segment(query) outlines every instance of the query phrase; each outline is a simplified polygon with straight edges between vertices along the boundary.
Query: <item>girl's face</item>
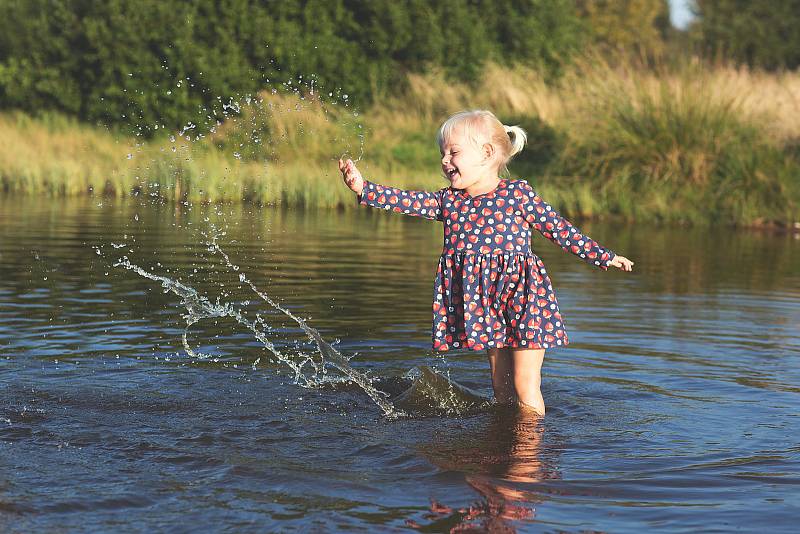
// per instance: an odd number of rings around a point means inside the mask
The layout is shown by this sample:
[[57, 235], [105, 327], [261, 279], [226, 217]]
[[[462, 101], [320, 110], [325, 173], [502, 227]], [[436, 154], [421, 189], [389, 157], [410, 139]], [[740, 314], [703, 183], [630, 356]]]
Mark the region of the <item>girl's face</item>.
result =
[[479, 182], [486, 177], [491, 177], [493, 168], [493, 150], [490, 144], [485, 144], [481, 147], [476, 146], [473, 141], [464, 135], [461, 128], [455, 128], [440, 148], [442, 156], [441, 163], [443, 172], [446, 178], [450, 180], [452, 187], [459, 189], [465, 189]]

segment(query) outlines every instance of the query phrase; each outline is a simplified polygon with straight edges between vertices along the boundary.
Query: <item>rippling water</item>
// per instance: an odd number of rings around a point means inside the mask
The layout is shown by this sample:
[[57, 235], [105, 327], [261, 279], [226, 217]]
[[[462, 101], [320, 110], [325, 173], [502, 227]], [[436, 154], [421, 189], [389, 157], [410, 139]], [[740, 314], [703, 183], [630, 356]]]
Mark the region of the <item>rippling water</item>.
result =
[[[409, 369], [428, 365], [484, 397], [492, 393], [485, 353], [451, 352], [443, 359], [430, 351], [430, 301], [442, 230], [433, 222], [365, 209], [352, 213], [223, 207], [161, 206], [143, 201], [45, 201], [0, 198], [0, 452], [4, 469], [0, 485], [0, 529], [14, 531], [184, 531], [192, 525], [215, 531], [399, 531], [417, 527], [432, 533], [470, 525], [477, 531], [793, 531], [800, 512], [800, 242], [789, 234], [582, 224], [587, 234], [637, 262], [634, 274], [594, 271], [537, 236], [533, 242], [552, 276], [572, 342], [569, 348], [548, 351], [543, 372], [547, 417], [536, 422], [489, 407], [459, 415], [414, 415], [391, 419], [355, 384], [332, 380], [312, 389], [299, 386], [288, 366], [273, 362], [263, 344], [231, 318], [207, 319], [189, 328], [189, 347], [208, 358], [189, 357], [181, 343], [187, 309], [158, 283], [112, 265], [121, 257], [262, 319], [276, 348], [293, 356], [317, 350], [298, 325], [257, 297], [239, 278], [240, 273], [314, 329], [376, 383], [401, 383]], [[235, 272], [207, 247], [212, 234], [242, 271]]]

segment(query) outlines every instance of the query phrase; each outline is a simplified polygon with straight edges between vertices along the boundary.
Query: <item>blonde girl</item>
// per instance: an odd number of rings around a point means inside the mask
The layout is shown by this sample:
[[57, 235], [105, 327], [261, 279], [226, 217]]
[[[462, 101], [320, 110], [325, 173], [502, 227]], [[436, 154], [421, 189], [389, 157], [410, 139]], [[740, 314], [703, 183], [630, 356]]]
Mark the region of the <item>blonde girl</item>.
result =
[[488, 110], [458, 112], [443, 123], [437, 137], [441, 155], [441, 169], [450, 185], [434, 192], [405, 190], [365, 180], [351, 160], [339, 160], [339, 168], [348, 187], [357, 194], [360, 204], [443, 222], [443, 247], [434, 282], [432, 343], [435, 351], [442, 352], [456, 349], [487, 350], [495, 399], [499, 403], [514, 403], [543, 416], [546, 408], [540, 389], [542, 365], [546, 349], [566, 346], [569, 342], [552, 285], [544, 265], [530, 247], [531, 230], [535, 230], [561, 247], [595, 267], [605, 270], [612, 266], [630, 272], [634, 262], [601, 246], [564, 219], [524, 181], [500, 177], [510, 158], [522, 150], [526, 142], [526, 133], [517, 126], [505, 126]]

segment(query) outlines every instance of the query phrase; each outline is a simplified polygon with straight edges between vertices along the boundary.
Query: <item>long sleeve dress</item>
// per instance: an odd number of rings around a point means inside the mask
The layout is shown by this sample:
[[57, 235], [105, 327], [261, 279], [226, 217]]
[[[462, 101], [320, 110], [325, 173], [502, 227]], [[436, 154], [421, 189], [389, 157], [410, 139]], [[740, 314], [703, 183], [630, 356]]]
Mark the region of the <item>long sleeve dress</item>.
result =
[[536, 194], [525, 180], [502, 179], [493, 191], [472, 197], [464, 190], [447, 187], [434, 192], [405, 190], [381, 185], [365, 180], [363, 192], [357, 198], [360, 204], [443, 222], [444, 242], [434, 282], [432, 339], [434, 350], [440, 352], [462, 348], [474, 350], [509, 347], [536, 349], [564, 346], [569, 342], [553, 288], [543, 262], [530, 248], [531, 228], [591, 265], [606, 271], [615, 254], [583, 234]]

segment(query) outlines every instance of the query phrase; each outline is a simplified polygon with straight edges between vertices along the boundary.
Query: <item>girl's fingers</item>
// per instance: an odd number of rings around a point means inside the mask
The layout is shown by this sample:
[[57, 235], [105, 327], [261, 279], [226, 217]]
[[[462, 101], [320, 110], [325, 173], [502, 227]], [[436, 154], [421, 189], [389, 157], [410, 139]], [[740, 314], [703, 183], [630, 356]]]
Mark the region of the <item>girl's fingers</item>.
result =
[[614, 258], [611, 264], [612, 265], [624, 271], [632, 271], [632, 267], [634, 263], [630, 260], [621, 256]]

